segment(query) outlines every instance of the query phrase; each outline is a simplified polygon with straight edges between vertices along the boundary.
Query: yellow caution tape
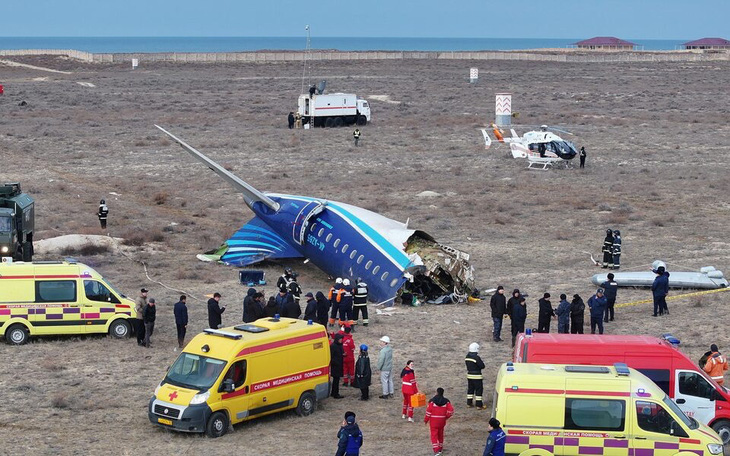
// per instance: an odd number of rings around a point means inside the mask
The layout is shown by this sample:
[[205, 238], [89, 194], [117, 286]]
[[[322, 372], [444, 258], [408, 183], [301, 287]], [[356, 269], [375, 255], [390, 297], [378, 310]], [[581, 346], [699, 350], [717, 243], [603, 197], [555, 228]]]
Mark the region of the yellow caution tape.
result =
[[[704, 295], [707, 294], [711, 294], [726, 291], [730, 291], [730, 287], [717, 289], [701, 291], [670, 296], [666, 297], [666, 301], [674, 300], [687, 297]], [[653, 303], [653, 299], [646, 299], [625, 303], [617, 304], [613, 307], [618, 308], [625, 307], [648, 303]]]

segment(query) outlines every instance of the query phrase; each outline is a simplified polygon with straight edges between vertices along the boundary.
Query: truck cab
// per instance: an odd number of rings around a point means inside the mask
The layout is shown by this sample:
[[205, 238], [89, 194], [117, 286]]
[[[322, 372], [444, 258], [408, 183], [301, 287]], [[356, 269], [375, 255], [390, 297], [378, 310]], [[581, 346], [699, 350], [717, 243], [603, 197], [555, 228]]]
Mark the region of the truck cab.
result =
[[357, 109], [359, 114], [363, 116], [367, 119], [367, 123], [371, 121], [371, 113], [368, 101], [363, 98], [359, 97], [357, 99]]
[[19, 183], [7, 183], [0, 186], [0, 257], [9, 257], [15, 260], [32, 261], [33, 248], [32, 244], [34, 225], [34, 201], [29, 195], [22, 193]]

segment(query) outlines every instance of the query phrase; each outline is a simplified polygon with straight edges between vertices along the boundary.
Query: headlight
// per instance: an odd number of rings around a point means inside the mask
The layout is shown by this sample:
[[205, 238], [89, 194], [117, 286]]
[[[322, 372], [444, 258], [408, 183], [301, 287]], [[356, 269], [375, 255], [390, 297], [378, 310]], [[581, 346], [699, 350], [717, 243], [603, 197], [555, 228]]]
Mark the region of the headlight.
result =
[[201, 404], [206, 402], [210, 395], [210, 394], [209, 390], [203, 393], [199, 393], [194, 396], [193, 397], [190, 402], [190, 405], [194, 405]]
[[717, 454], [721, 454], [723, 451], [723, 446], [722, 444], [712, 443], [713, 444], [708, 444], [708, 449], [710, 453], [714, 455]]
[[154, 394], [156, 397], [162, 385], [161, 383], [155, 388], [154, 393]]
[[9, 250], [10, 249], [6, 246], [2, 246], [2, 248], [0, 248], [0, 251], [3, 253], [7, 253]]

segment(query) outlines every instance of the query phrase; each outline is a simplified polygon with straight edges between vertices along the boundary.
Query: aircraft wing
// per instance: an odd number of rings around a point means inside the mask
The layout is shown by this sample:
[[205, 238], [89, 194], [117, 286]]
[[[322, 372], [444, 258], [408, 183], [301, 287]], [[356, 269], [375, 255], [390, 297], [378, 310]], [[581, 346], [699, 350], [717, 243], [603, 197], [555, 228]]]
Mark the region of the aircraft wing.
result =
[[256, 217], [240, 228], [225, 244], [227, 247], [221, 255], [219, 260], [224, 263], [235, 266], [245, 266], [268, 259], [300, 258], [303, 256], [274, 231], [269, 228], [260, 218]]

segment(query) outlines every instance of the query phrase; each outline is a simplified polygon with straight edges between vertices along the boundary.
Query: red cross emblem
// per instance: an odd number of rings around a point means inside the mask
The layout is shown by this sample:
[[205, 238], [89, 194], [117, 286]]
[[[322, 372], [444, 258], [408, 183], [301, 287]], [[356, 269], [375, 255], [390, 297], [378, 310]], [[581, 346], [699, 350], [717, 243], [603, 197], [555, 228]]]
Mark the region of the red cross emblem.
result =
[[173, 401], [176, 397], [177, 399], [178, 395], [176, 391], [173, 392], [169, 394], [170, 401]]

